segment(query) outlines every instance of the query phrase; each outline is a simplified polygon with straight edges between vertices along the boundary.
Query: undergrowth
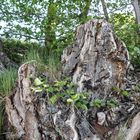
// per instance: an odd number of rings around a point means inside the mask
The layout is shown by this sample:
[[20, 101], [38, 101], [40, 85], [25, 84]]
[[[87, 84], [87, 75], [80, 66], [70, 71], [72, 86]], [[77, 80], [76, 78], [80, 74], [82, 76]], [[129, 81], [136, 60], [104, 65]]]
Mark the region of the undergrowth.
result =
[[60, 61], [60, 57], [57, 53], [53, 52], [48, 55], [47, 54], [46, 50], [44, 49], [46, 48], [41, 47], [43, 48], [34, 49], [33, 47], [31, 48], [30, 49], [24, 57], [23, 61], [21, 62], [23, 63], [28, 62], [33, 60], [35, 61], [40, 72], [44, 73], [48, 71], [49, 72], [49, 76], [52, 80], [56, 80], [60, 79], [61, 75], [61, 68]]
[[[92, 107], [99, 108], [105, 107], [109, 109], [109, 108], [113, 108], [119, 106], [119, 101], [116, 100], [112, 98], [108, 99], [107, 101], [101, 98], [92, 99], [91, 94], [90, 92], [77, 92], [77, 87], [78, 85], [72, 82], [71, 79], [59, 80], [50, 83], [47, 78], [37, 77], [33, 79], [32, 80], [32, 85], [31, 89], [34, 95], [40, 96], [44, 98], [47, 97], [50, 103], [53, 104], [57, 104], [59, 101], [68, 105], [72, 104], [76, 107], [80, 108], [84, 110], [87, 110]], [[120, 90], [120, 96], [124, 97], [128, 97], [129, 95], [129, 93], [128, 92], [124, 90]], [[117, 89], [118, 88], [114, 88], [115, 92]], [[112, 92], [114, 92], [113, 90]]]
[[4, 129], [3, 131], [4, 125], [5, 114], [4, 116], [5, 113], [5, 101], [4, 103], [5, 96], [8, 96], [11, 92], [15, 86], [17, 74], [17, 70], [13, 68], [9, 68], [11, 69], [8, 69], [0, 73], [0, 135], [3, 135]]
[[9, 69], [4, 71], [0, 73], [0, 91], [1, 95], [3, 95], [4, 96], [9, 94], [15, 85], [15, 82], [17, 74], [17, 70], [12, 68]]

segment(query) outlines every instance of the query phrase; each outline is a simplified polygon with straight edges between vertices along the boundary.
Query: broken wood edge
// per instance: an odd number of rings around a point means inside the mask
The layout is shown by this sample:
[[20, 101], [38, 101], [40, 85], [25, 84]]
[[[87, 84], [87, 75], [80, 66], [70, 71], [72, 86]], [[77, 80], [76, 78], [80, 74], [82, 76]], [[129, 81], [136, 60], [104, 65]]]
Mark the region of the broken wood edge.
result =
[[139, 138], [140, 134], [140, 111], [139, 114], [138, 112], [134, 118], [133, 118], [131, 126], [128, 130], [125, 140], [137, 140]]

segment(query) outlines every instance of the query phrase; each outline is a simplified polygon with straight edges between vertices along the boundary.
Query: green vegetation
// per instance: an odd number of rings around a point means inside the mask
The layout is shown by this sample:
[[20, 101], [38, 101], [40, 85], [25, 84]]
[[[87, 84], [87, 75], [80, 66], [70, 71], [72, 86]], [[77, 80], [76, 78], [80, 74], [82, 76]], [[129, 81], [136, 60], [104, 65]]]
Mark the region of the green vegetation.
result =
[[8, 56], [8, 57], [16, 63], [19, 64], [21, 64], [26, 55], [30, 52], [30, 54], [32, 50], [36, 50], [36, 52], [38, 48], [40, 48], [39, 44], [35, 43], [30, 43], [23, 41], [22, 41], [15, 39], [4, 39], [2, 40], [4, 44], [3, 50]]
[[77, 93], [76, 90], [77, 85], [76, 85], [68, 80], [70, 79], [66, 80], [57, 81], [51, 84], [49, 84], [44, 78], [44, 80], [40, 78], [35, 78], [33, 82], [33, 86], [31, 88], [34, 94], [38, 94], [39, 97], [43, 92], [43, 95], [48, 95], [46, 96], [50, 98], [49, 99], [50, 103], [55, 104], [60, 101], [64, 102], [68, 104], [73, 104], [77, 107], [83, 109], [87, 109], [87, 105], [88, 103], [87, 99], [89, 95], [88, 93]]
[[43, 62], [42, 58], [41, 58], [38, 50], [31, 47], [24, 57], [22, 63], [24, 63], [30, 61], [35, 61], [41, 64], [43, 63]]
[[135, 18], [132, 13], [123, 14], [121, 13], [117, 13], [119, 14], [114, 14], [111, 18], [111, 23], [113, 24], [114, 30], [119, 37], [124, 41], [129, 51], [130, 56], [131, 60], [131, 63], [136, 66], [140, 66], [140, 34], [138, 32], [139, 26], [140, 25], [136, 24]]
[[17, 70], [12, 68], [8, 69], [10, 70], [5, 70], [5, 71], [0, 73], [0, 92], [2, 96], [9, 95], [10, 94], [12, 89], [14, 88], [16, 81], [17, 74]]
[[117, 93], [126, 97], [129, 97], [130, 95], [130, 93], [128, 91], [120, 89], [116, 87], [114, 87], [113, 86], [112, 91]]
[[91, 102], [91, 106], [95, 107], [100, 108], [100, 107], [105, 105], [105, 101], [101, 99], [98, 98], [96, 99], [95, 100]]
[[[0, 15], [1, 15], [0, 19], [5, 23], [6, 23], [6, 27], [1, 26], [3, 32], [0, 33], [5, 39], [5, 51], [11, 59], [20, 64], [24, 55], [26, 55], [32, 45], [34, 49], [39, 48], [43, 45], [45, 49], [39, 49], [39, 54], [44, 57], [46, 62], [49, 56], [49, 55], [57, 54], [57, 57], [61, 55], [64, 48], [73, 43], [74, 35], [74, 30], [79, 24], [84, 23], [90, 19], [96, 18], [100, 19], [104, 17], [111, 22], [117, 35], [125, 42], [127, 47], [128, 47], [131, 59], [134, 65], [139, 66], [140, 64], [139, 58], [140, 54], [140, 43], [139, 28], [137, 18], [133, 15], [138, 11], [134, 11], [133, 5], [130, 6], [130, 0], [126, 1], [122, 0], [108, 1], [104, 4], [100, 1], [90, 0], [84, 1], [86, 0], [74, 0], [70, 1], [64, 0], [56, 0], [58, 1], [50, 0], [44, 1], [30, 0], [25, 2], [25, 0], [21, 0], [20, 2], [13, 0], [7, 1], [9, 0], [0, 0]], [[15, 38], [17, 40], [11, 40], [11, 38]], [[39, 43], [30, 43], [34, 41]], [[101, 8], [102, 5], [106, 5]], [[103, 8], [103, 11], [99, 10]], [[105, 11], [109, 11], [106, 14]], [[23, 41], [19, 41], [22, 39]]]
[[[122, 39], [125, 43], [128, 49], [130, 56], [132, 64], [136, 67], [140, 68], [140, 35], [139, 31], [140, 27], [137, 18], [136, 14], [134, 15], [137, 11], [133, 11], [134, 7], [129, 8], [130, 4], [130, 0], [126, 1], [122, 0], [105, 1], [104, 0], [105, 4], [98, 0], [40, 0], [42, 1], [34, 0], [27, 0], [29, 1], [22, 0], [18, 1], [14, 0], [0, 0], [0, 19], [2, 23], [0, 35], [3, 37], [2, 40], [4, 44], [3, 50], [11, 60], [20, 66], [23, 62], [35, 61], [38, 69], [40, 73], [36, 78], [31, 77], [32, 81], [32, 86], [31, 88], [34, 94], [38, 96], [47, 97], [51, 104], [56, 104], [60, 101], [68, 105], [75, 105], [75, 107], [85, 110], [91, 107], [99, 109], [103, 107], [112, 108], [118, 106], [118, 100], [110, 99], [106, 102], [101, 98], [91, 99], [90, 93], [77, 93], [76, 90], [77, 85], [73, 84], [70, 79], [62, 80], [61, 77], [61, 70], [60, 57], [64, 49], [69, 45], [73, 44], [74, 40], [74, 32], [77, 26], [84, 23], [89, 20], [94, 18], [101, 19], [105, 17], [113, 26], [114, 30], [118, 37]], [[3, 101], [4, 97], [9, 95], [13, 89], [15, 85], [17, 70], [11, 68], [8, 70], [6, 70], [0, 73], [0, 94], [3, 98], [0, 98], [0, 123], [1, 129], [3, 124]], [[130, 97], [131, 93], [132, 92], [140, 92], [140, 86], [136, 85], [131, 92], [129, 92], [115, 87], [111, 90], [114, 92], [114, 96], [121, 96], [121, 98], [125, 98]], [[45, 73], [47, 75], [47, 71], [49, 74], [49, 78], [47, 79], [41, 76]]]
[[5, 131], [3, 129], [4, 122], [5, 116], [4, 118], [5, 110], [5, 101], [4, 103], [5, 99], [4, 101], [5, 98], [3, 97], [7, 96], [12, 93], [13, 88], [15, 87], [17, 74], [17, 70], [12, 68], [9, 69], [4, 71], [0, 73], [0, 132], [1, 132]]
[[[114, 107], [118, 106], [118, 101], [117, 101], [113, 99], [108, 99], [107, 101], [102, 99], [98, 98], [91, 100], [90, 99], [90, 95], [92, 95], [88, 92], [85, 92], [79, 93], [76, 91], [77, 87], [77, 85], [73, 83], [72, 83], [70, 79], [56, 81], [52, 83], [49, 83], [47, 79], [39, 78], [34, 78], [36, 79], [32, 79], [32, 84], [33, 82], [31, 89], [33, 93], [34, 94], [38, 96], [48, 97], [48, 101], [49, 100], [51, 104], [56, 104], [60, 101], [67, 104], [67, 105], [71, 105], [72, 104], [76, 107], [84, 110], [88, 110], [91, 107], [101, 108], [102, 107], [114, 108]], [[126, 91], [121, 91], [122, 95], [124, 96], [128, 96], [128, 92]]]

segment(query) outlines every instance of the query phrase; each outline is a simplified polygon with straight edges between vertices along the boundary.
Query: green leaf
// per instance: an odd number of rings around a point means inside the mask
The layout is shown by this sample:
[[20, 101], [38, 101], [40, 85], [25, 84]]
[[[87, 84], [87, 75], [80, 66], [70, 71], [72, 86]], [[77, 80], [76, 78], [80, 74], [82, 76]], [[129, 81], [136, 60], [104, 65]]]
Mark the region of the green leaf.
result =
[[118, 87], [114, 87], [113, 86], [112, 91], [116, 92], [120, 92], [121, 91]]
[[67, 98], [67, 103], [72, 103], [73, 101], [70, 97], [68, 100]]
[[58, 95], [56, 95], [52, 96], [49, 100], [50, 100], [52, 104], [54, 104], [58, 101], [59, 97]]
[[76, 107], [80, 108], [84, 110], [88, 110], [87, 106], [86, 105], [81, 103], [82, 102], [77, 102], [76, 105]]
[[65, 84], [66, 86], [66, 81], [57, 81], [54, 86], [63, 87]]
[[118, 104], [118, 102], [116, 100], [112, 99], [108, 101], [107, 102], [107, 106], [109, 106], [113, 108], [117, 106]]
[[40, 87], [31, 87], [31, 91], [32, 90], [35, 92], [42, 92], [44, 90]]
[[121, 92], [121, 94], [128, 97], [129, 96], [129, 92], [124, 90], [124, 91]]
[[104, 104], [103, 100], [96, 98], [98, 99], [96, 99], [91, 102], [91, 106], [97, 107], [100, 108], [103, 104], [104, 106]]
[[48, 92], [53, 93], [54, 92], [54, 88], [50, 86], [50, 87], [47, 88], [47, 90]]
[[76, 94], [71, 96], [71, 98], [75, 101], [79, 100], [80, 98], [80, 94], [78, 93]]
[[41, 82], [39, 78], [36, 78], [34, 81], [35, 86], [39, 86], [43, 84], [43, 82]]
[[43, 84], [44, 89], [45, 88], [49, 87], [49, 85], [45, 84]]

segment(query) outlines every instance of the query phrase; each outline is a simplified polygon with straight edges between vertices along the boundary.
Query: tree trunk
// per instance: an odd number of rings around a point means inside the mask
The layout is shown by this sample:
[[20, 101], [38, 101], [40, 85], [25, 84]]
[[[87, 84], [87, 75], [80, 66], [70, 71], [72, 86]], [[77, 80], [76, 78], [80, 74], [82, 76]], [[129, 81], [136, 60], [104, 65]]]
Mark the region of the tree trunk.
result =
[[80, 8], [80, 12], [81, 12], [79, 16], [79, 23], [81, 23], [81, 24], [86, 22], [87, 20], [88, 14], [91, 4], [92, 0], [86, 0], [85, 2], [85, 6], [81, 5]]
[[108, 17], [107, 7], [105, 1], [106, 0], [101, 0], [102, 5], [105, 17], [106, 20], [109, 21], [109, 15]]
[[[140, 24], [140, 0], [133, 0], [132, 5], [133, 5], [136, 17], [136, 22], [139, 26]], [[140, 33], [140, 27], [139, 29], [139, 35]]]
[[[138, 25], [137, 31], [138, 37], [140, 34], [140, 0], [133, 0], [132, 5], [133, 5], [136, 17], [136, 22]], [[140, 41], [138, 41], [138, 45], [139, 43]]]
[[47, 17], [45, 23], [46, 21], [45, 26], [45, 44], [47, 51], [48, 55], [50, 54], [52, 50], [56, 50], [57, 48], [56, 44], [55, 43], [56, 39], [56, 35], [55, 30], [58, 23], [56, 22], [58, 22], [57, 11], [57, 2], [51, 1], [51, 0], [49, 1], [48, 10]]
[[[73, 81], [78, 84], [77, 90], [80, 95], [84, 92], [88, 92], [89, 96], [87, 100], [88, 106], [87, 110], [80, 109], [74, 106], [74, 104], [68, 105], [61, 101], [54, 105], [50, 104], [48, 97], [36, 96], [31, 91], [32, 81], [30, 77], [35, 77], [38, 73], [35, 63], [28, 63], [24, 64], [19, 68], [18, 75], [18, 81], [17, 86], [15, 92], [11, 96], [6, 98], [6, 111], [8, 116], [8, 120], [11, 125], [15, 131], [15, 137], [25, 140], [108, 140], [112, 136], [116, 136], [120, 125], [126, 122], [130, 114], [136, 115], [136, 107], [140, 98], [136, 96], [132, 100], [128, 100], [121, 92], [118, 94], [118, 89], [124, 89], [126, 85], [125, 78], [129, 63], [129, 58], [127, 50], [125, 44], [115, 36], [110, 25], [106, 21], [102, 20], [91, 20], [85, 24], [78, 27], [76, 33], [76, 40], [74, 45], [70, 47], [65, 49], [62, 56], [63, 70], [63, 75], [72, 77]], [[91, 101], [95, 101], [100, 98], [106, 104], [98, 106], [90, 106]], [[112, 107], [112, 101], [119, 103]], [[116, 88], [117, 91], [112, 91], [112, 87]], [[98, 102], [95, 103], [98, 105]]]

